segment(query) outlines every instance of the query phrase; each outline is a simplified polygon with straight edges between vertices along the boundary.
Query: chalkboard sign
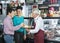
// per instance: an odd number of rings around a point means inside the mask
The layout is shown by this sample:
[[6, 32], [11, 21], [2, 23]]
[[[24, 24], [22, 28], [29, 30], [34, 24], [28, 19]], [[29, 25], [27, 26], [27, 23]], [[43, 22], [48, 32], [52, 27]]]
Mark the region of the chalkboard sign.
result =
[[34, 4], [34, 0], [25, 0], [26, 4]]

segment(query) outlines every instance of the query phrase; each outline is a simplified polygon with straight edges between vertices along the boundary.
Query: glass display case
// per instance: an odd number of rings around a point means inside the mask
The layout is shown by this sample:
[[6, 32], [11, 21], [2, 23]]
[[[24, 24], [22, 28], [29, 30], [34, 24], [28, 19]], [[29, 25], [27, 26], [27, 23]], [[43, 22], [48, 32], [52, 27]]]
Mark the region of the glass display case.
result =
[[33, 29], [34, 27], [33, 23], [34, 25], [34, 19], [31, 17], [24, 17], [24, 24], [25, 24], [27, 25], [32, 27], [29, 29]]
[[45, 42], [46, 40], [48, 41], [44, 43], [60, 43], [60, 19], [44, 19], [44, 29], [50, 32], [50, 33], [45, 36]]

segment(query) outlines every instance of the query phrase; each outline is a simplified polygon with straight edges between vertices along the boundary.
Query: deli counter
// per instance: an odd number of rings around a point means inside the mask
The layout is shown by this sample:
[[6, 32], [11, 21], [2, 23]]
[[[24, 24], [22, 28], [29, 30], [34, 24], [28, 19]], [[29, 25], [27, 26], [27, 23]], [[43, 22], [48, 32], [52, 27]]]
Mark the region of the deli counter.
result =
[[52, 18], [54, 19], [44, 19], [44, 29], [50, 32], [50, 34], [45, 35], [45, 43], [60, 43], [60, 19], [56, 19]]

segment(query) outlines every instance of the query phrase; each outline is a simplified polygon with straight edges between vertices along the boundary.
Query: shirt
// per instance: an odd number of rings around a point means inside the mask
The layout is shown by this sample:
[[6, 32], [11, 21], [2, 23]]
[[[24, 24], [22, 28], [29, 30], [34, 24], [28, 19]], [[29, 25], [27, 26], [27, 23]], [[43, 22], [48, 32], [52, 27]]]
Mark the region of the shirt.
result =
[[35, 29], [30, 30], [29, 34], [30, 33], [37, 33], [40, 29], [44, 31], [43, 24], [44, 26], [43, 19], [41, 17], [37, 16], [38, 17], [34, 18], [34, 22], [36, 23]]
[[[24, 22], [24, 17], [22, 16], [18, 17], [20, 16], [14, 16], [12, 20], [13, 20], [13, 25], [16, 26]], [[25, 28], [21, 27], [22, 28], [18, 28], [20, 29], [16, 31], [19, 32], [23, 32], [24, 34], [25, 35], [26, 35], [26, 31]]]
[[18, 30], [21, 26], [20, 25], [16, 26], [13, 26], [12, 19], [10, 16], [7, 16], [4, 20], [3, 25], [4, 23], [4, 32], [5, 34], [9, 34], [14, 35], [14, 31]]

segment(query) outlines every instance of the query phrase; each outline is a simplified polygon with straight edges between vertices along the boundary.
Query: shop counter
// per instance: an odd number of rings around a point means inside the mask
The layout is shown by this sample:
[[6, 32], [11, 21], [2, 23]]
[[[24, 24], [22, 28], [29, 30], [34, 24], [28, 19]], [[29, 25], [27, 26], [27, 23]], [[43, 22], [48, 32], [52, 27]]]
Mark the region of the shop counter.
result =
[[45, 43], [60, 43], [60, 37], [54, 37], [56, 38], [48, 39], [45, 38]]

